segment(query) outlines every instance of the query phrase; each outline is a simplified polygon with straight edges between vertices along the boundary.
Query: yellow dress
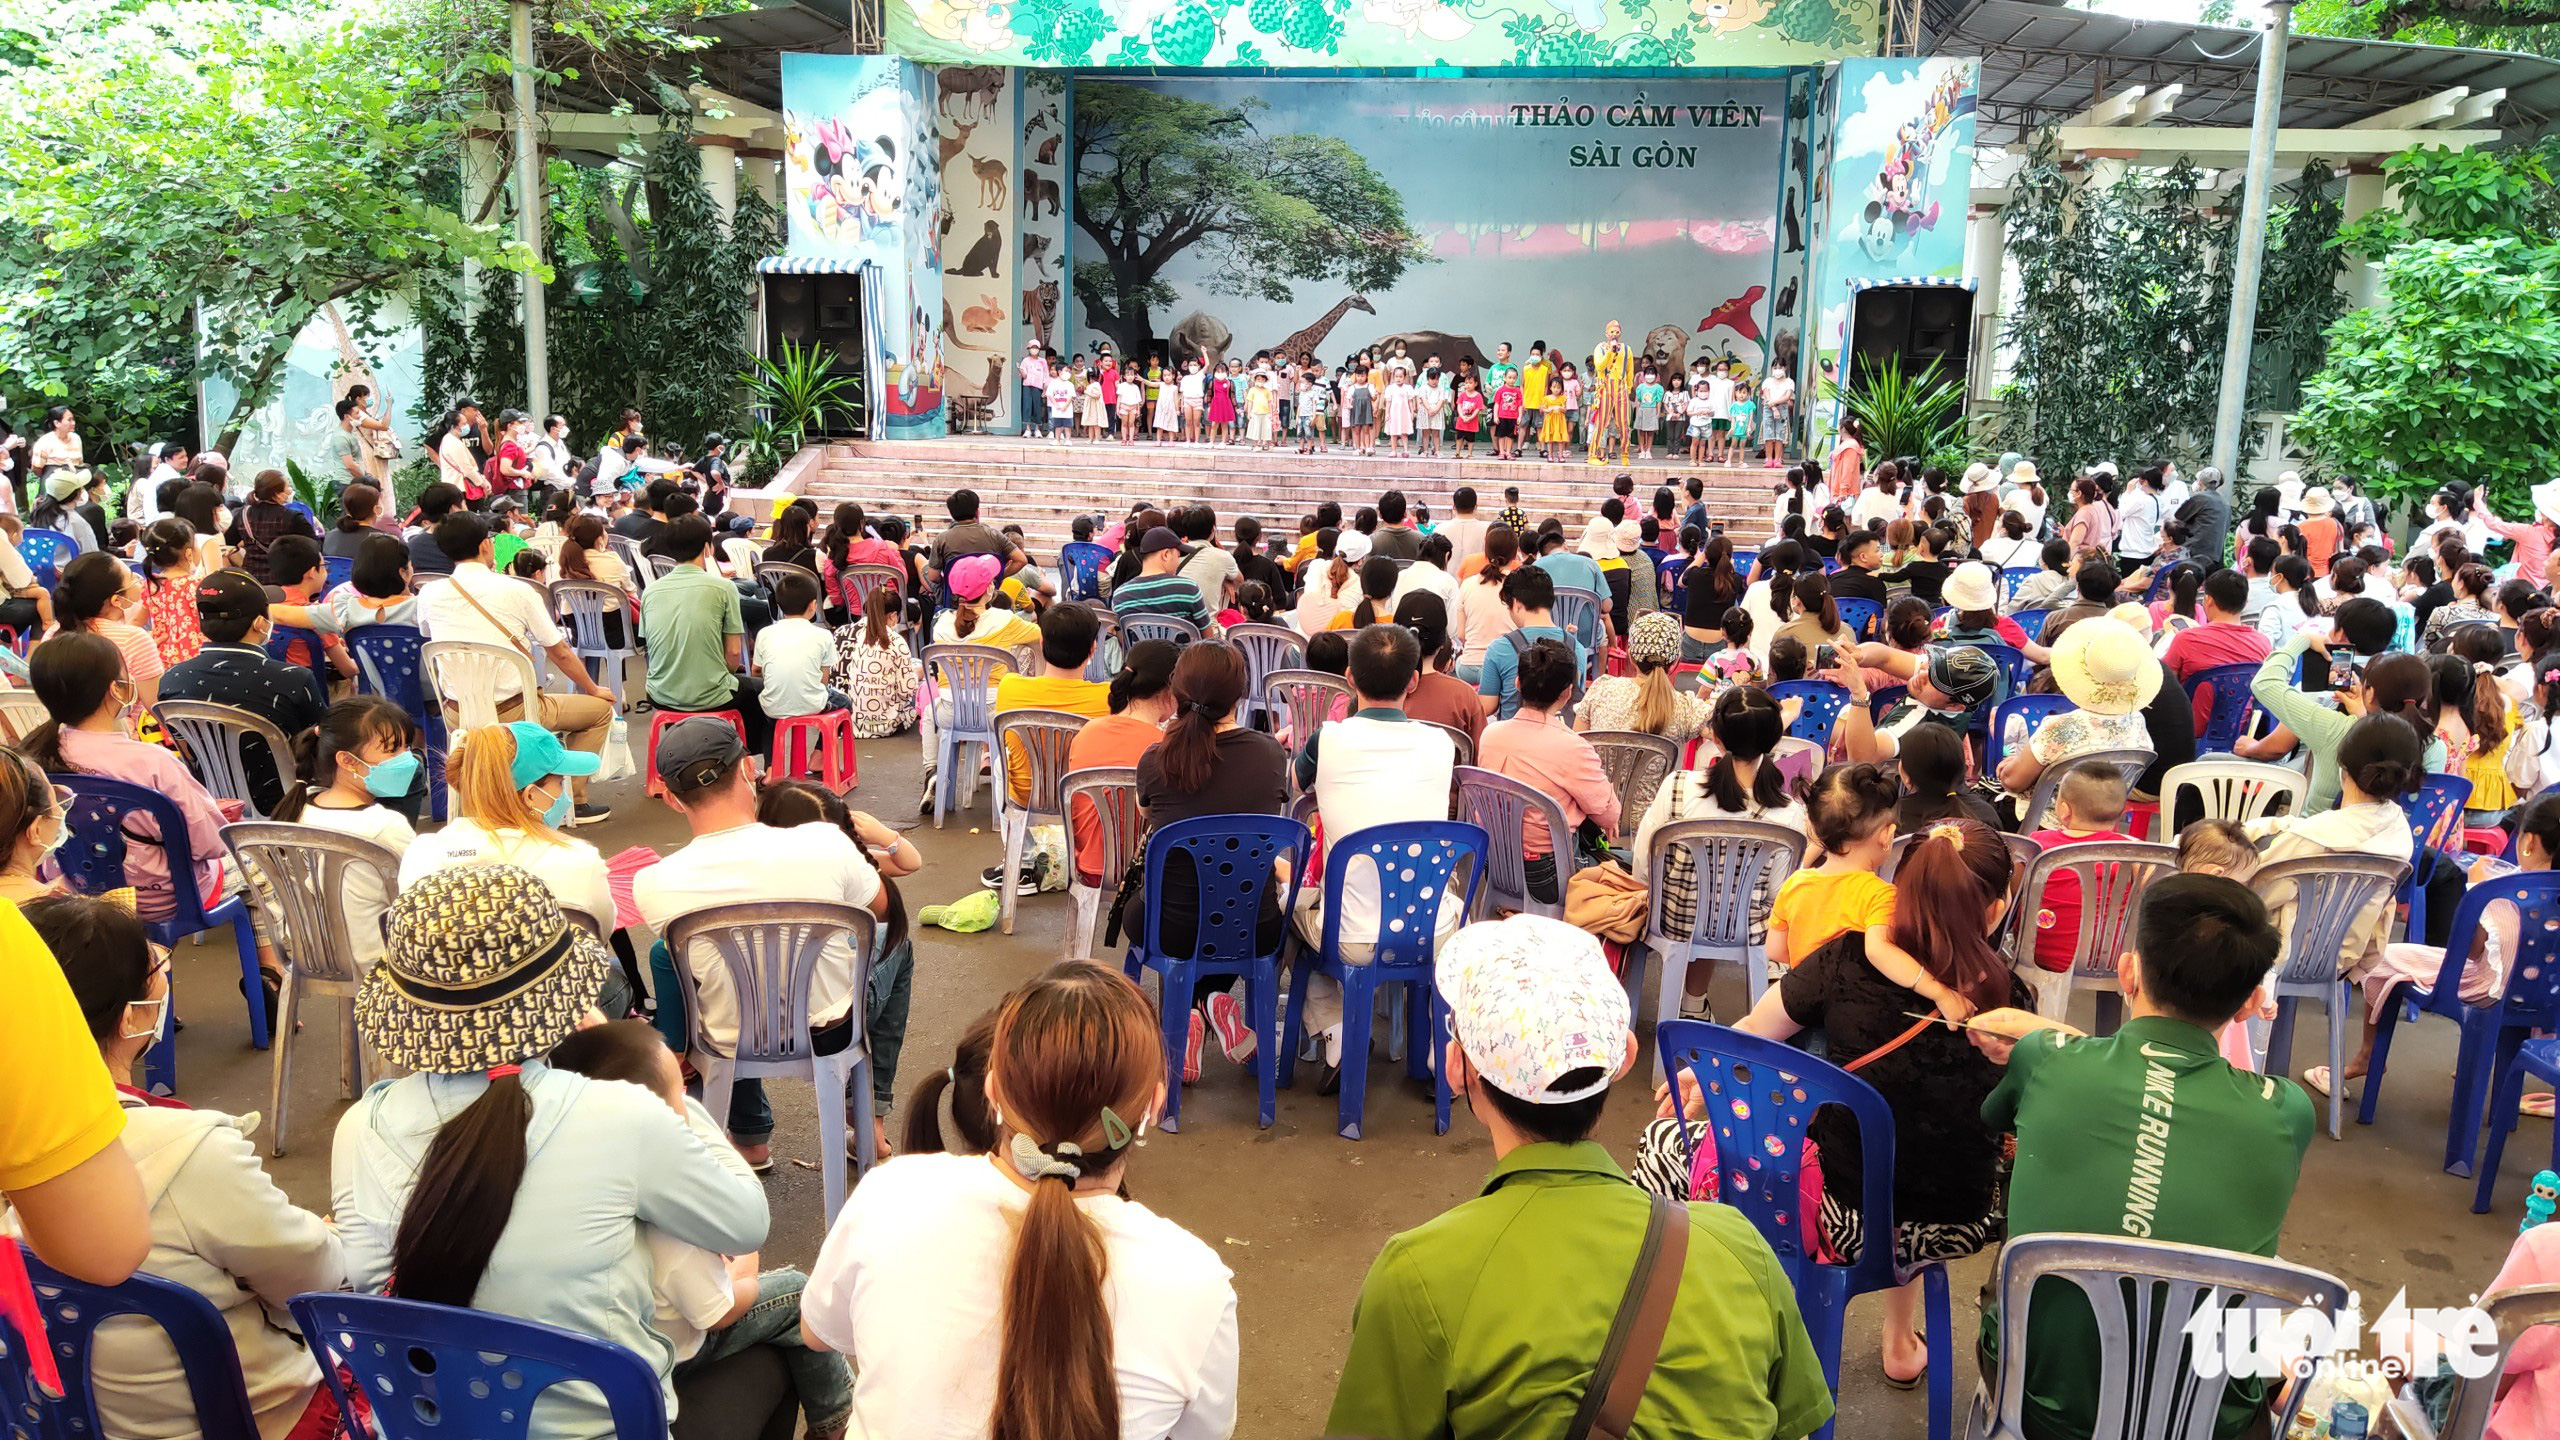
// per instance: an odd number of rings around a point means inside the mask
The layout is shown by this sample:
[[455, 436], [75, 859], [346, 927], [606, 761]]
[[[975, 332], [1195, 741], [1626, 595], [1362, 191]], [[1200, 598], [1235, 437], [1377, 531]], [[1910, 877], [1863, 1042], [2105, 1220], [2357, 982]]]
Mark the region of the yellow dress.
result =
[[2497, 811], [2513, 807], [2521, 798], [2506, 777], [2504, 766], [2508, 750], [2515, 742], [2520, 716], [2516, 707], [2510, 702], [2506, 709], [2506, 735], [2496, 747], [2479, 751], [2466, 758], [2462, 772], [2472, 785], [2472, 792], [2465, 804], [2466, 809], [2474, 811]]
[[1539, 439], [1543, 442], [1567, 442], [1570, 438], [1570, 412], [1558, 406], [1543, 409]]

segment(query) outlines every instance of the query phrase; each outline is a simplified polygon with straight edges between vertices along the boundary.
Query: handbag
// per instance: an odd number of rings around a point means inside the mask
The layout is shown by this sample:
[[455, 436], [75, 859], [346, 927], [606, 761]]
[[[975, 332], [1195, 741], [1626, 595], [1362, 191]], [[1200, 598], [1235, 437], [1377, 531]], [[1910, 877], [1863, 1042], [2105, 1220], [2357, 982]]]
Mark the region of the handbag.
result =
[[1567, 1440], [1624, 1440], [1658, 1359], [1661, 1345], [1677, 1297], [1689, 1241], [1688, 1206], [1653, 1195], [1643, 1239], [1623, 1298], [1576, 1413], [1566, 1433]]

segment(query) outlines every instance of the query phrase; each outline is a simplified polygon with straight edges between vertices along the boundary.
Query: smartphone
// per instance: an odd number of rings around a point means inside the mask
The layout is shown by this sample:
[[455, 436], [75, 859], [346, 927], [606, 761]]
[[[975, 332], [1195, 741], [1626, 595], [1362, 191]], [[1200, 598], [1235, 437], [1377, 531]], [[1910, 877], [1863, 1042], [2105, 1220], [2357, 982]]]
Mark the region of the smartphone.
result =
[[1818, 673], [1827, 672], [1835, 668], [1837, 661], [1837, 651], [1834, 645], [1824, 643], [1816, 645], [1813, 661], [1814, 670]]
[[2360, 666], [2360, 657], [2342, 650], [2333, 652], [2330, 663], [2329, 687], [2333, 690], [2344, 690], [2356, 683]]

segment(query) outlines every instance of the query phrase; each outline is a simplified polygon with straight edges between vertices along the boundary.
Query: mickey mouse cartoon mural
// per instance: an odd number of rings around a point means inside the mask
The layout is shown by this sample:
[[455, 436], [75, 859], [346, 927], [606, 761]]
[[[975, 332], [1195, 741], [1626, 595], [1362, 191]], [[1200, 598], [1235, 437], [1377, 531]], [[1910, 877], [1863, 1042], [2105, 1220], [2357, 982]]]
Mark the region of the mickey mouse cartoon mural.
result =
[[1920, 113], [1898, 128], [1895, 147], [1869, 191], [1856, 236], [1860, 248], [1873, 260], [1891, 260], [1920, 232], [1934, 228], [1942, 211], [1938, 201], [1928, 196], [1935, 187], [1938, 142], [1958, 117], [1972, 112], [1975, 97], [1965, 92], [1964, 75], [1952, 70], [1934, 86]]

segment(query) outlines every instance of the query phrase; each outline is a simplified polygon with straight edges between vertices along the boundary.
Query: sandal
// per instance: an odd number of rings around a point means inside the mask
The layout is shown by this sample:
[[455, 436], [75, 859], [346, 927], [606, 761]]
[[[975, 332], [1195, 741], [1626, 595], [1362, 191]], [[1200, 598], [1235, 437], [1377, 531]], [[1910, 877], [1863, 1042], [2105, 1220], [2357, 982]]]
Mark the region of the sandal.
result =
[[[1885, 1384], [1894, 1390], [1907, 1392], [1918, 1389], [1927, 1377], [1927, 1366], [1925, 1360], [1921, 1371], [1907, 1379], [1896, 1377], [1884, 1368], [1880, 1359], [1879, 1372]], [[1915, 1331], [1914, 1338], [1921, 1340], [1925, 1348], [1926, 1341], [1924, 1333]]]
[[2537, 1092], [2521, 1095], [2518, 1113], [2525, 1118], [2554, 1119], [2555, 1103], [2560, 1097], [2547, 1092]]

